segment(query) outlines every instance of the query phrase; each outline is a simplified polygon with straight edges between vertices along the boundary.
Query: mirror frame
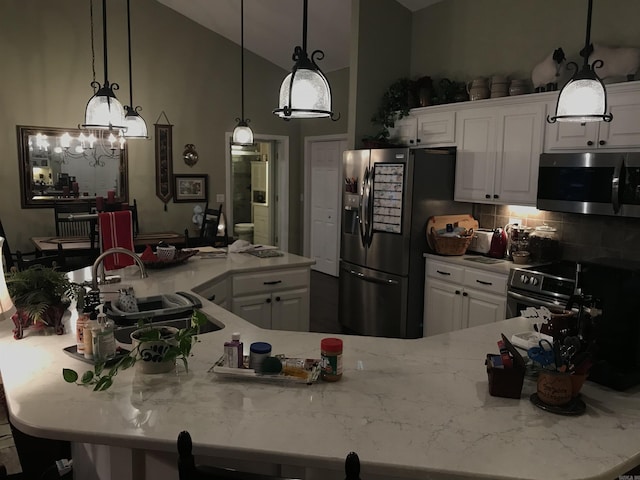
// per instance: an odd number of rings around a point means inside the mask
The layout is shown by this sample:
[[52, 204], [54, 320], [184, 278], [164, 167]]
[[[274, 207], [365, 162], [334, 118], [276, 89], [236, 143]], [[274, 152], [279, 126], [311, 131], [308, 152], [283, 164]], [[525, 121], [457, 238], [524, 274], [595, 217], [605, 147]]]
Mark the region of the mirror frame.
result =
[[[75, 128], [43, 127], [16, 125], [17, 137], [21, 203], [21, 208], [49, 208], [53, 207], [55, 202], [62, 200], [66, 202], [85, 202], [88, 200], [95, 200], [95, 197], [62, 198], [60, 197], [49, 197], [42, 199], [34, 199], [31, 194], [33, 185], [32, 180], [32, 168], [29, 156], [29, 148], [28, 144], [29, 136], [41, 133], [51, 136], [57, 136], [67, 132], [72, 135], [77, 135], [81, 133], [81, 129]], [[115, 201], [128, 203], [129, 199], [128, 172], [128, 148], [126, 142], [123, 149], [120, 152], [120, 192], [116, 192]]]

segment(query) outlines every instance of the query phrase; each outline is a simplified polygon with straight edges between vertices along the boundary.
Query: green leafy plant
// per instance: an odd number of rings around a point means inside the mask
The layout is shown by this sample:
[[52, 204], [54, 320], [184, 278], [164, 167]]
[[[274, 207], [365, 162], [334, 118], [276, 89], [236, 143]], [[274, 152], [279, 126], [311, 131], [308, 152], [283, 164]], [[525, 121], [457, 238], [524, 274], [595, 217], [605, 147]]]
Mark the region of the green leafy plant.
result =
[[104, 391], [111, 387], [118, 372], [133, 367], [140, 358], [140, 352], [145, 343], [161, 341], [166, 343], [168, 347], [163, 357], [163, 361], [174, 361], [181, 359], [188, 373], [188, 358], [191, 354], [192, 346], [196, 342], [200, 327], [208, 321], [204, 313], [198, 310], [193, 311], [190, 327], [181, 329], [174, 335], [167, 336], [163, 335], [163, 326], [155, 326], [142, 320], [138, 323], [138, 327], [142, 330], [138, 338], [139, 342], [130, 352], [107, 370], [104, 362], [96, 364], [93, 369], [85, 371], [81, 376], [73, 369], [64, 368], [62, 374], [65, 381], [69, 383], [76, 383], [77, 385], [92, 386], [94, 391]]
[[407, 78], [400, 78], [391, 84], [382, 96], [377, 111], [370, 120], [375, 124], [381, 127], [379, 131], [374, 135], [366, 138], [363, 140], [388, 141], [389, 137], [389, 128], [393, 128], [396, 120], [407, 116], [411, 107], [411, 99], [415, 89], [415, 82]]
[[6, 278], [7, 287], [11, 298], [16, 308], [24, 312], [34, 323], [45, 322], [44, 315], [49, 307], [61, 305], [69, 305], [71, 300], [77, 297], [80, 286], [70, 281], [66, 273], [52, 268], [39, 265], [35, 265], [27, 269], [20, 271], [11, 271]]

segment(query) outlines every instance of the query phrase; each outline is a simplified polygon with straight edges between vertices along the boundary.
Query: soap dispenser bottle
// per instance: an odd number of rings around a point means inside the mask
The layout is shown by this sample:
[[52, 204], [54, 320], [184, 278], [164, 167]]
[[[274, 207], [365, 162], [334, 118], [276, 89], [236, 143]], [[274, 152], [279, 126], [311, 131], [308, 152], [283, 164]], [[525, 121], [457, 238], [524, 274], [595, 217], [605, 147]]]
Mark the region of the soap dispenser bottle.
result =
[[115, 323], [107, 317], [103, 310], [104, 308], [104, 304], [102, 304], [97, 307], [98, 311], [97, 320], [98, 328], [93, 331], [93, 339], [92, 337], [94, 361], [99, 362], [103, 362], [114, 357], [116, 353], [114, 330]]

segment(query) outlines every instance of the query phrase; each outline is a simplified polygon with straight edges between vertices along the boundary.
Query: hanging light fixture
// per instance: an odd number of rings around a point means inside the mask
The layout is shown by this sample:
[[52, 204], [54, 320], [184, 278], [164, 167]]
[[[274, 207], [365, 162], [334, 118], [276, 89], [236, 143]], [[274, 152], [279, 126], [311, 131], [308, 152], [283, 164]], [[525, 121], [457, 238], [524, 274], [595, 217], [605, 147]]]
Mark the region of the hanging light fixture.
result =
[[252, 130], [248, 125], [249, 119], [246, 119], [244, 115], [244, 0], [241, 0], [241, 118], [236, 118], [237, 124], [233, 132], [232, 141], [234, 144], [241, 145], [249, 145], [253, 144], [254, 138]]
[[121, 104], [115, 96], [114, 91], [120, 87], [117, 83], [109, 84], [108, 78], [107, 49], [107, 19], [106, 0], [103, 0], [103, 40], [104, 68], [105, 80], [102, 86], [94, 79], [90, 85], [98, 91], [88, 100], [85, 112], [85, 121], [82, 125], [83, 128], [109, 130], [125, 130], [124, 110]]
[[316, 57], [319, 61], [324, 58], [324, 52], [320, 50], [313, 51], [310, 59], [307, 53], [307, 32], [308, 0], [304, 0], [303, 21], [303, 42], [302, 47], [296, 46], [292, 57], [295, 62], [291, 72], [284, 80], [280, 88], [279, 107], [272, 112], [283, 119], [298, 118], [316, 118], [329, 117], [337, 121], [331, 109], [331, 91], [328, 81], [316, 63]]
[[139, 106], [134, 107], [132, 89], [132, 72], [131, 49], [131, 38], [130, 15], [130, 0], [127, 0], [127, 18], [128, 40], [129, 83], [130, 91], [130, 104], [125, 106], [126, 114], [124, 118], [126, 127], [127, 128], [124, 135], [127, 138], [140, 138], [144, 139], [148, 138], [148, 129], [145, 121], [138, 112], [143, 109]]
[[600, 121], [610, 122], [613, 117], [611, 113], [606, 113], [607, 107], [606, 88], [594, 69], [603, 67], [603, 60], [594, 60], [590, 67], [588, 59], [593, 47], [590, 42], [590, 35], [592, 12], [592, 0], [588, 0], [588, 9], [585, 47], [580, 53], [584, 60], [582, 69], [578, 71], [578, 66], [574, 61], [566, 65], [574, 70], [573, 78], [561, 89], [558, 99], [555, 115], [547, 118], [548, 123], [563, 122], [578, 122], [582, 123]]

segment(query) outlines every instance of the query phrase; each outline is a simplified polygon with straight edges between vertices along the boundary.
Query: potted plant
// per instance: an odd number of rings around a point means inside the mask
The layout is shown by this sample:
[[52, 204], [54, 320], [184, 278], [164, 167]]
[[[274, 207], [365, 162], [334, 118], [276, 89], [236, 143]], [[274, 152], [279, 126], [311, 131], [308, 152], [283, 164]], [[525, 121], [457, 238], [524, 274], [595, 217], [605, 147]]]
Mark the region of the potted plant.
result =
[[23, 329], [33, 326], [41, 328], [46, 326], [53, 327], [58, 335], [64, 333], [64, 328], [61, 320], [65, 311], [73, 299], [77, 297], [78, 289], [82, 287], [70, 281], [65, 272], [40, 265], [35, 265], [26, 270], [10, 272], [6, 279], [8, 291], [17, 311], [12, 317], [15, 325], [14, 338], [19, 339], [23, 337]]
[[156, 326], [151, 323], [139, 322], [139, 328], [131, 333], [132, 342], [132, 349], [106, 371], [104, 362], [97, 363], [92, 370], [88, 370], [81, 376], [73, 369], [63, 369], [63, 377], [66, 382], [82, 385], [93, 386], [93, 391], [104, 391], [111, 387], [114, 378], [120, 370], [125, 370], [139, 363], [141, 373], [163, 373], [171, 371], [178, 359], [182, 361], [187, 372], [189, 367], [188, 358], [191, 354], [192, 346], [196, 342], [200, 326], [208, 321], [204, 313], [194, 309], [191, 319], [190, 327], [180, 329], [160, 325]]
[[416, 82], [406, 78], [400, 78], [390, 85], [383, 95], [377, 110], [371, 120], [375, 125], [379, 125], [380, 129], [375, 135], [363, 138], [363, 143], [368, 147], [388, 146], [390, 133], [388, 128], [393, 128], [396, 120], [408, 115], [411, 107], [415, 106], [416, 91]]

